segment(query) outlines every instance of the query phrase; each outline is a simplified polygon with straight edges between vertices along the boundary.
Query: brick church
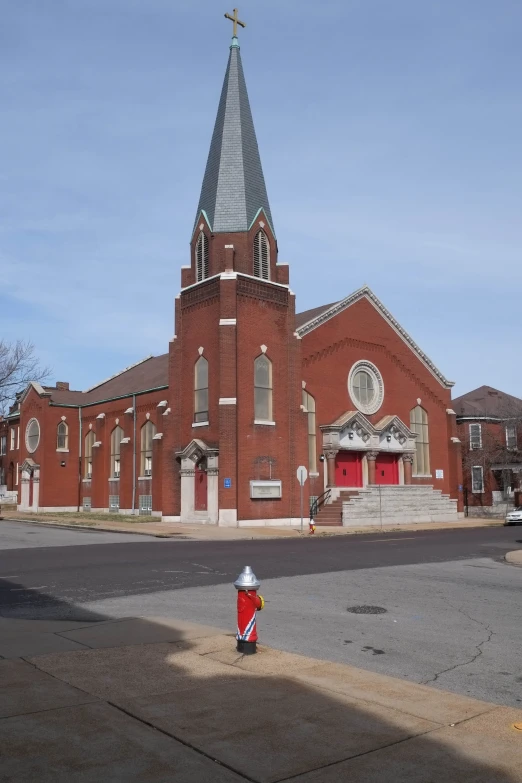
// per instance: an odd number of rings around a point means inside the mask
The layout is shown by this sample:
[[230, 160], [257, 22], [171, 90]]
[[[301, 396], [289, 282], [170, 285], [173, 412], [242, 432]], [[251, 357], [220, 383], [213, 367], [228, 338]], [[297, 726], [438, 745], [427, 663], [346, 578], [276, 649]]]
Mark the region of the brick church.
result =
[[155, 515], [166, 520], [234, 526], [300, 524], [300, 493], [295, 470], [303, 464], [309, 473], [305, 487], [306, 517], [310, 499], [323, 522], [343, 524], [375, 519], [377, 499], [387, 519], [455, 519], [462, 507], [460, 446], [451, 399], [452, 386], [367, 286], [335, 302], [297, 314], [288, 265], [279, 263], [276, 227], [270, 208], [242, 65], [237, 35], [233, 36], [203, 181], [191, 236], [189, 264], [181, 268], [181, 287], [175, 303], [175, 333], [164, 356], [149, 357], [86, 391], [73, 391], [66, 382], [50, 387], [30, 383], [0, 426], [0, 480], [17, 499], [19, 509], [38, 511], [103, 511]]

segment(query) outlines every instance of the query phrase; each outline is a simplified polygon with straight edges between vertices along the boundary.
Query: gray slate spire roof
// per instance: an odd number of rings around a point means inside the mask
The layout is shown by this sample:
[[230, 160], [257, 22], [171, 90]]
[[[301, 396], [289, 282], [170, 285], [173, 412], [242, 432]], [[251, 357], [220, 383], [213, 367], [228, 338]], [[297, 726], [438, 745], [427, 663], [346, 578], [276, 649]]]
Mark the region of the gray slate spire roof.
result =
[[240, 55], [238, 40], [234, 36], [230, 50], [230, 54], [222, 90], [197, 212], [195, 226], [199, 218], [200, 212], [204, 211], [213, 232], [239, 232], [248, 230], [260, 209], [264, 210], [273, 231], [273, 226], [271, 214]]

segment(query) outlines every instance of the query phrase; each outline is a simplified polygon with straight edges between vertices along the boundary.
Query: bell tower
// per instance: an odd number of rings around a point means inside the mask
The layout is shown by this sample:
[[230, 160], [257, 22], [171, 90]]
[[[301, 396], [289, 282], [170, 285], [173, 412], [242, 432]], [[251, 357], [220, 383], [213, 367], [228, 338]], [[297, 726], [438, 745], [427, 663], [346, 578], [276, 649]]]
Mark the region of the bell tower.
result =
[[235, 25], [190, 244], [190, 265], [181, 269], [181, 291], [176, 299], [175, 336], [170, 345], [169, 384], [170, 410], [164, 432], [164, 516], [223, 525], [288, 523], [299, 514], [296, 468], [306, 459], [306, 415], [301, 408], [300, 340], [295, 333], [295, 296], [289, 288], [288, 266], [277, 262], [278, 248], [240, 54], [237, 25], [245, 27], [234, 8], [234, 16], [224, 14]]

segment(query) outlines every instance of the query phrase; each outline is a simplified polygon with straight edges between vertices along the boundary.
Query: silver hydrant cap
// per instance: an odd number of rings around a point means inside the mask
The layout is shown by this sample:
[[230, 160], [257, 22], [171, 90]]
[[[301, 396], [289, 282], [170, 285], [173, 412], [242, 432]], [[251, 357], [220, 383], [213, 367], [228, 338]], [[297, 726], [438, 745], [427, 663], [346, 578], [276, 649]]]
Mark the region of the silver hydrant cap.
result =
[[260, 582], [255, 575], [251, 567], [252, 566], [245, 566], [243, 570], [234, 583], [237, 590], [259, 589], [260, 585]]

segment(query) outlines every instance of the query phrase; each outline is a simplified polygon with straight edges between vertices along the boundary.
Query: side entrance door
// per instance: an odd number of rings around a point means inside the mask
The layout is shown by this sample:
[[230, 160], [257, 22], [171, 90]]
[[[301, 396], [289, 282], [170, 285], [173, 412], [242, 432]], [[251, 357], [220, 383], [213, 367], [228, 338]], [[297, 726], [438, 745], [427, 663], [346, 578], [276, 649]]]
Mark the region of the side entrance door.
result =
[[380, 453], [379, 454], [376, 460], [375, 483], [380, 484], [394, 485], [399, 483], [397, 456], [394, 454]]
[[361, 453], [357, 452], [346, 451], [340, 450], [336, 457], [336, 487], [362, 487], [362, 468]]
[[195, 469], [195, 506], [194, 504], [195, 511], [207, 511], [207, 478], [206, 465], [204, 462], [198, 464]]

